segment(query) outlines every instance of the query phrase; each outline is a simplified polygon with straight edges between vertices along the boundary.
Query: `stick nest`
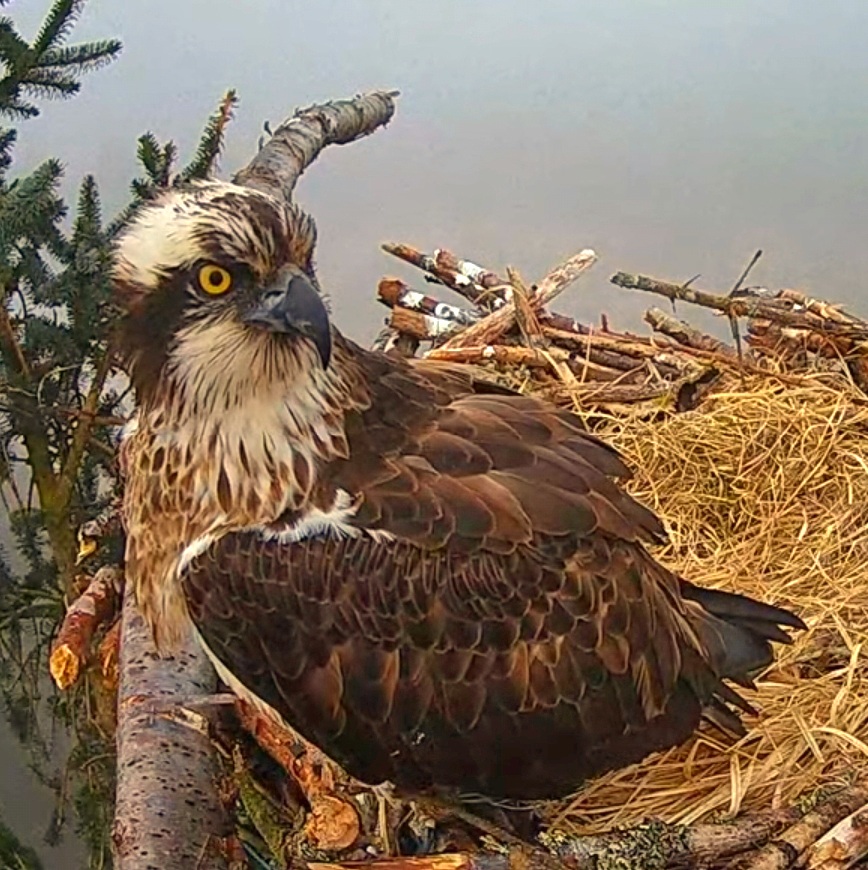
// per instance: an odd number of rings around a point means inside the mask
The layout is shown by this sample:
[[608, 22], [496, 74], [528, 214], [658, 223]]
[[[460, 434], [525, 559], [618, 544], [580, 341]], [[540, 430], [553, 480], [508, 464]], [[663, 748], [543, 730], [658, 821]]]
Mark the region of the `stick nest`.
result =
[[790, 289], [769, 292], [737, 286], [726, 296], [643, 276], [616, 273], [612, 284], [708, 308], [729, 320], [732, 343], [711, 336], [655, 307], [645, 313], [652, 335], [613, 332], [605, 315], [599, 328], [549, 311], [548, 304], [596, 260], [594, 251], [583, 251], [528, 289], [513, 272], [505, 279], [440, 249], [430, 256], [404, 245], [387, 245], [386, 251], [426, 272], [426, 280], [449, 287], [473, 303], [475, 322], [466, 327], [468, 313], [409, 289], [395, 278], [381, 281], [378, 299], [393, 310], [382, 343], [410, 356], [428, 341], [427, 356], [481, 366], [501, 383], [570, 408], [622, 453], [636, 474], [627, 488], [665, 520], [671, 540], [654, 555], [676, 572], [700, 586], [732, 590], [792, 609], [809, 624], [790, 647], [776, 647], [776, 663], [758, 677], [756, 691], [742, 690], [759, 715], [743, 719], [749, 733], [736, 744], [708, 725], [686, 744], [586, 784], [574, 797], [543, 808], [551, 828], [587, 836], [635, 826], [650, 818], [686, 825], [790, 806], [868, 773], [868, 516], [868, 323], [836, 306]]

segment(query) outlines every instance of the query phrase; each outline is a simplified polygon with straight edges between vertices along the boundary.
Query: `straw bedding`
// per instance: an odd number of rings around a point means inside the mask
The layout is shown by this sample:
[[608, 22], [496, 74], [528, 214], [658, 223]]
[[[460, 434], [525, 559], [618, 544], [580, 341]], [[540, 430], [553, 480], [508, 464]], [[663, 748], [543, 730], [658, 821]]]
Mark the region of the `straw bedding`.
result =
[[790, 647], [779, 648], [778, 661], [757, 680], [757, 692], [745, 692], [760, 714], [746, 719], [748, 735], [734, 744], [709, 727], [685, 745], [594, 781], [547, 813], [553, 826], [588, 834], [634, 824], [650, 816], [679, 823], [730, 817], [745, 810], [784, 806], [828, 783], [845, 780], [868, 767], [868, 410], [863, 393], [843, 378], [801, 377], [797, 386], [769, 376], [744, 380], [732, 374], [695, 411], [664, 416], [608, 416], [602, 433], [621, 450], [636, 472], [629, 488], [665, 519], [672, 541], [655, 555], [695, 583], [740, 591], [796, 610], [810, 626]]

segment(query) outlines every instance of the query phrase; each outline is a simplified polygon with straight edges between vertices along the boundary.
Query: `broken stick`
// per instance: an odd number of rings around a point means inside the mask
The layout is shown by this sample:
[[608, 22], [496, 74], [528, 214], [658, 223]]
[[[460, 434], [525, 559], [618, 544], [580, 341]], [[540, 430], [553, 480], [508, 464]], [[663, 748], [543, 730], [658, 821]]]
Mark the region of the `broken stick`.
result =
[[67, 611], [59, 632], [52, 646], [49, 662], [50, 673], [59, 689], [66, 690], [78, 680], [91, 653], [91, 643], [96, 630], [117, 611], [121, 576], [120, 570], [112, 565], [98, 569], [85, 590], [71, 605]]

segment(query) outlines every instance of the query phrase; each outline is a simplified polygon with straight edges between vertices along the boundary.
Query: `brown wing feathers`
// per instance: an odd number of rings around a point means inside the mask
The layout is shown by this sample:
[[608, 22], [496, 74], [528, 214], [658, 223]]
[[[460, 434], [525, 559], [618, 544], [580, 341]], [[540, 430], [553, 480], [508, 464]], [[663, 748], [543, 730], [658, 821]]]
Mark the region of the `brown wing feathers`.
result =
[[256, 694], [358, 777], [373, 783], [387, 778], [408, 789], [442, 786], [512, 797], [550, 797], [569, 791], [588, 776], [638, 760], [651, 751], [683, 741], [697, 725], [703, 707], [724, 722], [734, 718], [724, 705], [740, 701], [719, 679], [731, 670], [737, 677], [767, 655], [778, 624], [798, 624], [791, 614], [698, 591], [654, 562], [640, 542], [660, 540], [664, 531], [657, 517], [625, 494], [610, 478], [629, 475], [617, 452], [583, 431], [575, 417], [533, 399], [496, 393], [461, 370], [428, 362], [413, 365], [357, 352], [371, 395], [369, 409], [347, 420], [350, 457], [322, 470], [322, 487], [362, 495], [354, 524], [392, 537], [319, 538], [288, 545], [247, 532], [228, 535], [191, 563], [183, 578], [192, 616], [210, 649]]

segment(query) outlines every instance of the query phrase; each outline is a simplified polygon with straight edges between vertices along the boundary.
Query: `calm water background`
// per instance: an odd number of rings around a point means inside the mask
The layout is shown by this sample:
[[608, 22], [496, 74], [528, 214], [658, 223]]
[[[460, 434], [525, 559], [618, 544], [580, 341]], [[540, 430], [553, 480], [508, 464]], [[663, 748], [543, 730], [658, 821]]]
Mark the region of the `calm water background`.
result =
[[[442, 246], [494, 268], [514, 264], [531, 280], [583, 246], [596, 248], [602, 261], [558, 306], [565, 312], [594, 319], [605, 310], [616, 325], [637, 328], [649, 300], [608, 285], [608, 277], [619, 268], [680, 281], [701, 272], [700, 286], [727, 290], [757, 247], [766, 251], [750, 283], [803, 288], [868, 314], [866, 220], [868, 216], [868, 3], [852, 0], [821, 4], [804, 0], [733, 0], [703, 4], [684, 0], [555, 0], [548, 2], [429, 0], [307, 0], [92, 0], [76, 37], [121, 36], [126, 47], [119, 63], [86, 79], [83, 95], [69, 103], [47, 105], [44, 117], [21, 128], [19, 169], [55, 155], [67, 163], [71, 192], [84, 172], [96, 172], [108, 213], [123, 205], [134, 166], [134, 138], [146, 130], [176, 141], [189, 157], [203, 122], [227, 87], [237, 87], [242, 100], [222, 164], [228, 173], [252, 155], [265, 118], [275, 125], [295, 106], [384, 86], [402, 90], [397, 116], [390, 128], [354, 146], [329, 151], [302, 183], [298, 197], [319, 221], [319, 276], [333, 299], [337, 325], [364, 342], [376, 333], [385, 312], [374, 301], [375, 282], [386, 272], [422, 281], [379, 251], [380, 241], [403, 240], [428, 250]], [[50, 795], [34, 784], [19, 761], [20, 749], [0, 725], [0, 813], [26, 840], [37, 846], [51, 809]], [[43, 11], [43, 0], [18, 0], [9, 11], [31, 33]], [[43, 849], [47, 867], [62, 869], [80, 866], [73, 843], [60, 850]]]

